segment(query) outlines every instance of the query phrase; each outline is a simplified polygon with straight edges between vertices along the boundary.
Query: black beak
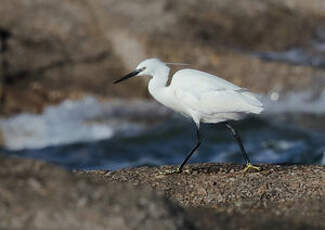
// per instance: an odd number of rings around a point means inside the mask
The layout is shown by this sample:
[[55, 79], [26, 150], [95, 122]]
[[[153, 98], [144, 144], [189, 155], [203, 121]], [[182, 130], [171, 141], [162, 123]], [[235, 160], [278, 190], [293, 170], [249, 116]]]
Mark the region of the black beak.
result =
[[113, 82], [115, 84], [128, 79], [134, 76], [135, 76], [143, 70], [139, 69], [137, 70], [136, 70], [128, 74], [120, 79]]

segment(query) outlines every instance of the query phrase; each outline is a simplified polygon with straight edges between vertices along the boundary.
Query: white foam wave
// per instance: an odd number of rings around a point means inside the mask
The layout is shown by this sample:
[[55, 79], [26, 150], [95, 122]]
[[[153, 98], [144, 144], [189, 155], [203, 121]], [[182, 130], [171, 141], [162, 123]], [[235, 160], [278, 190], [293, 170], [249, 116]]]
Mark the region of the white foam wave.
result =
[[110, 138], [117, 133], [126, 132], [131, 135], [144, 129], [144, 125], [140, 123], [128, 120], [135, 117], [144, 118], [149, 115], [154, 117], [158, 114], [164, 114], [167, 110], [153, 102], [136, 100], [128, 101], [117, 100], [106, 102], [99, 102], [95, 97], [87, 97], [81, 100], [75, 101], [67, 100], [59, 105], [47, 107], [42, 114], [22, 114], [6, 119], [0, 119], [0, 128], [4, 141], [4, 146], [9, 149], [13, 150], [17, 150], [29, 148], [41, 148], [54, 145], [105, 139]]
[[308, 113], [317, 114], [322, 115], [320, 114], [325, 114], [325, 89], [320, 92], [315, 92], [310, 90], [308, 91], [290, 92], [285, 94], [281, 94], [276, 91], [271, 92], [267, 95], [262, 97], [261, 99], [265, 107], [264, 111], [266, 114], [271, 113], [271, 114], [276, 113], [284, 113], [288, 112], [299, 113]]
[[[99, 140], [110, 138], [117, 134], [135, 135], [144, 129], [146, 126], [143, 121], [158, 119], [169, 114], [169, 110], [155, 102], [143, 100], [112, 100], [105, 102], [101, 102], [93, 97], [87, 97], [83, 99], [75, 101], [67, 100], [58, 105], [47, 107], [42, 114], [29, 114], [25, 113], [8, 118], [0, 118], [0, 129], [4, 142], [4, 147], [13, 150], [19, 150], [29, 148], [41, 148], [49, 146]], [[315, 92], [310, 91], [300, 92], [292, 92], [284, 95], [280, 94], [275, 91], [265, 96], [261, 95], [261, 99], [265, 107], [264, 114], [287, 113], [287, 112], [304, 113], [325, 114], [325, 91], [319, 92], [315, 98]]]

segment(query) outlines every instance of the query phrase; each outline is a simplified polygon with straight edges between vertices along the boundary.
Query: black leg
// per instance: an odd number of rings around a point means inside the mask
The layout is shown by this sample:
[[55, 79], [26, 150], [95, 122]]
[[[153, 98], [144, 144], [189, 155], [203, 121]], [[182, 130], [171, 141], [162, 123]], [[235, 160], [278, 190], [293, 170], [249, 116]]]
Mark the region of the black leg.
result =
[[243, 145], [240, 137], [236, 129], [233, 128], [228, 122], [224, 122], [225, 126], [231, 130], [233, 136], [236, 140], [239, 145], [241, 152], [246, 162], [246, 164], [250, 164], [250, 161], [246, 152]]
[[184, 160], [182, 164], [179, 166], [178, 171], [178, 172], [182, 172], [182, 170], [184, 166], [190, 158], [195, 151], [200, 145], [201, 143], [199, 129], [195, 123], [196, 133], [196, 143], [192, 150], [191, 151]]

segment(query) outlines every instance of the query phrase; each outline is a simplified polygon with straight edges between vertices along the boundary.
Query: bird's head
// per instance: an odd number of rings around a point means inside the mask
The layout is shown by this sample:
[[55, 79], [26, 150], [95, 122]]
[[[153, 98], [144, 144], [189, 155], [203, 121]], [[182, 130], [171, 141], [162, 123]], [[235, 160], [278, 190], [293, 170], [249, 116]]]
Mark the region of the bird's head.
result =
[[149, 58], [151, 59], [147, 59], [138, 64], [138, 65], [135, 70], [130, 73], [126, 75], [120, 79], [113, 82], [115, 84], [128, 79], [135, 76], [146, 75], [154, 75], [155, 71], [160, 68], [163, 67], [168, 68], [166, 64], [158, 59], [156, 58]]

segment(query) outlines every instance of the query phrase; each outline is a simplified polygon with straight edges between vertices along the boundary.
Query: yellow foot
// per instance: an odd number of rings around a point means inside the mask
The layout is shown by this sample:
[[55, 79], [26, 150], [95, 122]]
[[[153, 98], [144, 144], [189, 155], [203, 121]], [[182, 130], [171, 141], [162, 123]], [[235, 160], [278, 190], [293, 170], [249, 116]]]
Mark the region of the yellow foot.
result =
[[257, 171], [260, 171], [262, 169], [259, 167], [255, 166], [250, 163], [247, 163], [245, 169], [242, 171], [246, 172], [251, 169], [253, 169]]

